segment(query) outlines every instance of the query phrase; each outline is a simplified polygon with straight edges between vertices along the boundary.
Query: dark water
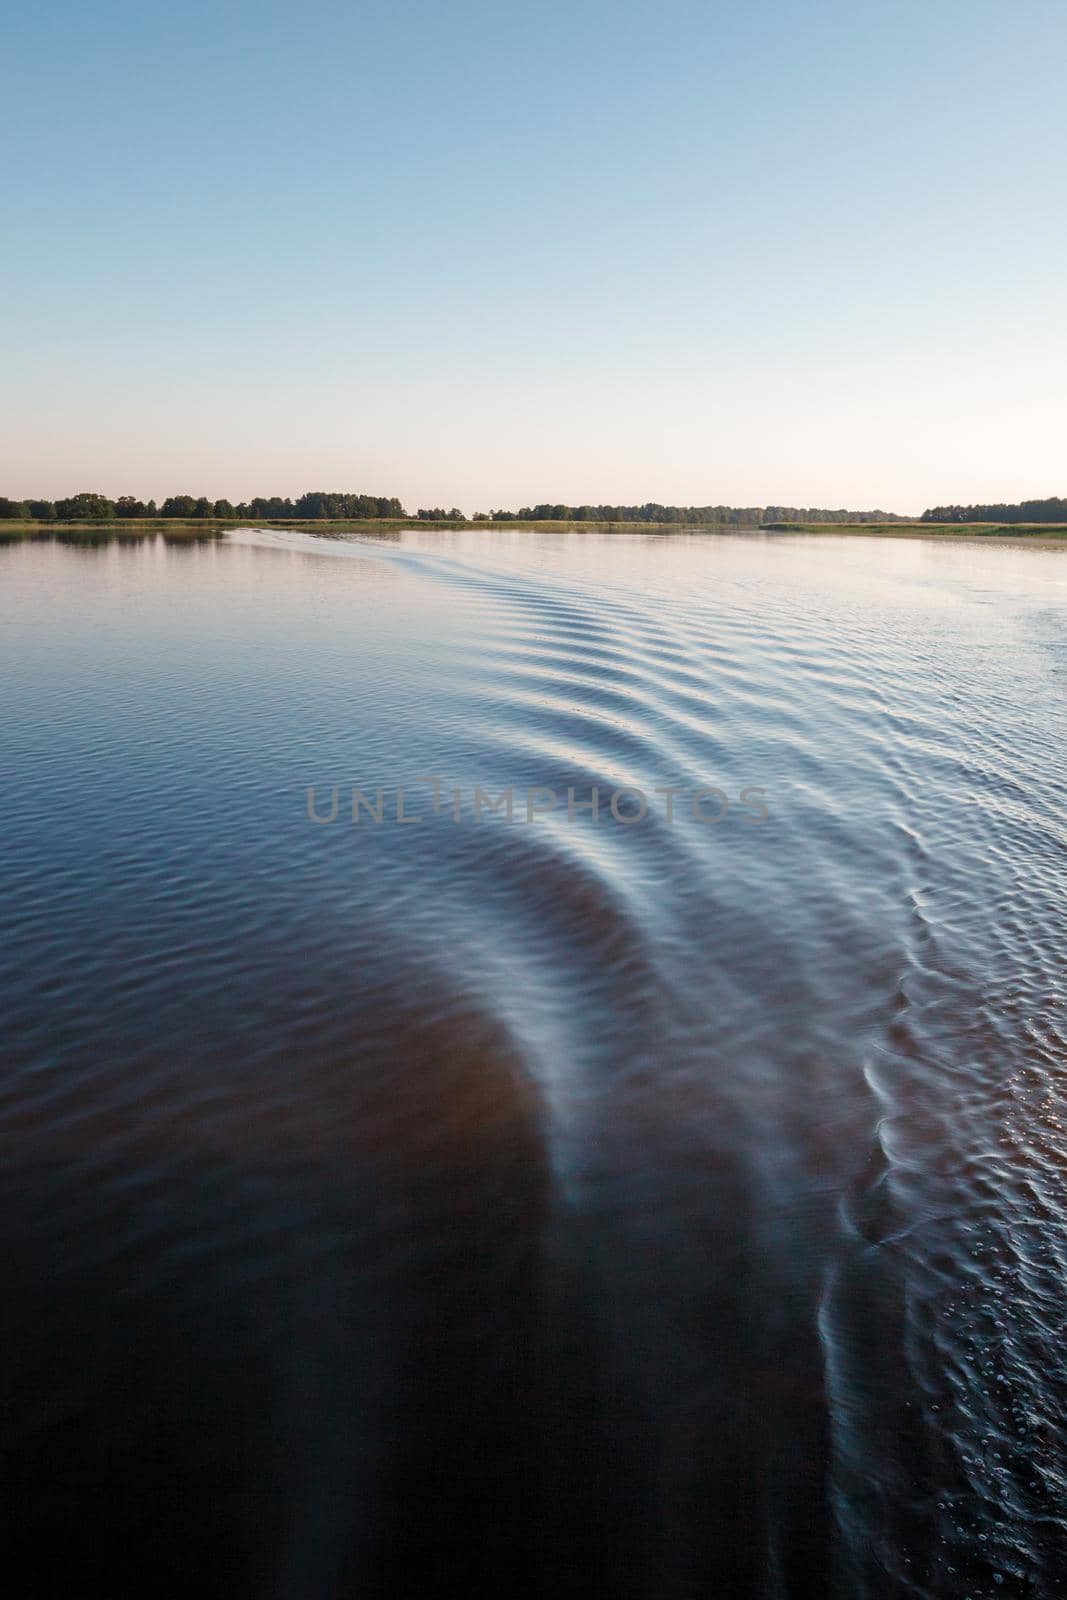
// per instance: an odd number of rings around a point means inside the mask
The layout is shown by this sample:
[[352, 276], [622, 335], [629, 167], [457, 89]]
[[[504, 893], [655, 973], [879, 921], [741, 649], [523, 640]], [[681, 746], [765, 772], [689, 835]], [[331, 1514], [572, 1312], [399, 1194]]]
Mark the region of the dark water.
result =
[[[0, 861], [4, 1062], [0, 1093], [4, 1552], [26, 1595], [412, 1596], [1051, 1597], [1067, 1594], [1067, 979], [1067, 551], [862, 539], [555, 537], [497, 531], [362, 541], [249, 533], [213, 546], [0, 547]], [[616, 821], [608, 802], [624, 786], [647, 797], [643, 821]], [[516, 806], [474, 817], [476, 786]], [[350, 820], [353, 785], [383, 812]], [[599, 786], [601, 815], [565, 809]], [[397, 788], [419, 823], [395, 821]]]

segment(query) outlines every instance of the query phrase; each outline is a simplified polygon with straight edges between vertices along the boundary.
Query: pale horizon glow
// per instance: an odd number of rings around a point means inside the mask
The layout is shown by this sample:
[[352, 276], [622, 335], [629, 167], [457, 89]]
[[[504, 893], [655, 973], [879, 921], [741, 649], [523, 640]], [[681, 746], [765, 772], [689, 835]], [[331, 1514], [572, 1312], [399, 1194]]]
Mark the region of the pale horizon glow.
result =
[[788, 0], [756, 6], [699, 0], [433, 4], [192, 0], [180, 8], [61, 0], [8, 18], [4, 170], [10, 222], [0, 271], [5, 377], [0, 405], [0, 495], [56, 497], [86, 489], [160, 499], [177, 492], [234, 499], [337, 488], [474, 511], [541, 501], [812, 506], [916, 513], [933, 503], [1013, 500], [1067, 493], [1067, 301], [1063, 293], [1067, 11], [1050, 0], [900, 0], [868, 6]]

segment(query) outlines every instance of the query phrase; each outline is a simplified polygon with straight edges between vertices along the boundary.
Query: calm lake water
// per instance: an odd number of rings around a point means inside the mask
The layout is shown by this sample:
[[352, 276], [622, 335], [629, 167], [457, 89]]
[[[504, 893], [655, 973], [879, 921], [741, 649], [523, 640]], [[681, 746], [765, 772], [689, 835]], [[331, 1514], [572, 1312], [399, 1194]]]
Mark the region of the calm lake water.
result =
[[8, 1566], [31, 1562], [25, 1595], [337, 1596], [868, 1597], [1062, 1597], [1067, 1579], [1067, 550], [839, 537], [540, 535], [499, 530], [362, 539], [246, 532], [215, 543], [0, 546], [0, 907], [6, 935], [0, 978], [1, 1463]]

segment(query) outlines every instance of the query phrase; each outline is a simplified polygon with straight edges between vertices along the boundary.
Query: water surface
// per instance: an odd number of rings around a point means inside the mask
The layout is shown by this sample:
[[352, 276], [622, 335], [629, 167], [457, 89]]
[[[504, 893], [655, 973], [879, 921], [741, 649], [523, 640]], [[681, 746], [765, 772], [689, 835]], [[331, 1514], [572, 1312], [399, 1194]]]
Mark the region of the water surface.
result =
[[497, 529], [367, 540], [249, 531], [212, 544], [0, 547], [0, 886], [6, 938], [0, 979], [3, 1499], [9, 1560], [31, 1562], [33, 1593], [317, 1596], [554, 1595], [665, 1597], [1061, 1596], [1067, 1566], [1067, 1176], [1065, 1089], [1067, 552], [907, 540], [511, 533]]

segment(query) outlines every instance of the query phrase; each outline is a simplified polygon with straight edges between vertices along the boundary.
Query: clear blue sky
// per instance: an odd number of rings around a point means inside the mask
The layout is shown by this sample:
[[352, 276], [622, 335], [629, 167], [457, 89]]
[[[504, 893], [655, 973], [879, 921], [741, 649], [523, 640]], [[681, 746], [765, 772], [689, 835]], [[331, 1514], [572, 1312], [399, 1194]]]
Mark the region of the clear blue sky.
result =
[[538, 499], [806, 504], [918, 510], [931, 501], [1067, 493], [1067, 94], [1067, 6], [1060, 0], [757, 0], [753, 3], [463, 0], [344, 4], [331, 0], [189, 0], [166, 6], [130, 0], [6, 0], [2, 153], [6, 227], [0, 259], [0, 493], [250, 494], [341, 487], [474, 510]]

